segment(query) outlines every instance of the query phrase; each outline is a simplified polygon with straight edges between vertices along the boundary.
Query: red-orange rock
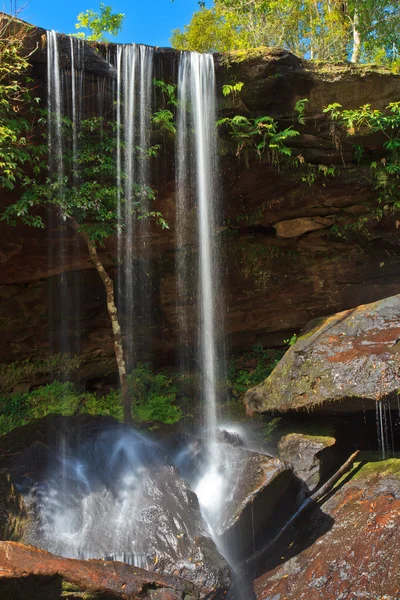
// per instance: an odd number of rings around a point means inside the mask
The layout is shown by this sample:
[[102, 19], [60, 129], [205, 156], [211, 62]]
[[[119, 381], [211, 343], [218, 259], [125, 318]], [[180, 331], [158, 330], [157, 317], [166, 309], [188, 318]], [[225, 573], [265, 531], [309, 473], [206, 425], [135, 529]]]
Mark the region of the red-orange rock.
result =
[[[305, 516], [305, 524], [298, 537], [306, 549], [256, 580], [254, 584], [257, 600], [334, 600], [354, 598], [396, 600], [400, 597], [400, 583], [399, 579], [400, 565], [400, 460], [393, 459], [386, 461], [369, 463], [360, 470], [354, 478], [322, 505]], [[307, 548], [307, 533], [318, 531], [322, 516], [331, 521], [329, 530]]]
[[13, 542], [0, 542], [0, 596], [2, 600], [37, 599], [51, 598], [55, 600], [61, 597], [63, 587], [71, 592], [68, 597], [74, 598], [73, 592], [77, 593], [76, 598], [82, 598], [84, 592], [96, 594], [104, 600], [145, 600], [149, 599], [174, 600], [194, 599], [198, 597], [192, 584], [176, 577], [156, 574], [122, 563], [93, 560], [85, 561], [61, 558], [39, 549]]

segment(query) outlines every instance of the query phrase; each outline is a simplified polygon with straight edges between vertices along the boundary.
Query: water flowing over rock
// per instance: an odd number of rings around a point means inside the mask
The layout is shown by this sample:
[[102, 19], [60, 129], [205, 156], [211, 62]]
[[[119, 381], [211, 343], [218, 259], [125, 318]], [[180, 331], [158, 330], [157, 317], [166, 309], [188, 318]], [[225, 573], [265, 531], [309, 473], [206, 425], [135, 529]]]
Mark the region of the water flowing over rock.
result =
[[[278, 345], [313, 318], [347, 309], [358, 304], [370, 302], [398, 293], [400, 278], [399, 238], [394, 219], [390, 218], [381, 226], [372, 222], [367, 225], [370, 236], [361, 241], [350, 235], [345, 239], [332, 235], [331, 224], [352, 224], [359, 214], [366, 215], [371, 211], [369, 169], [355, 163], [352, 139], [343, 140], [342, 156], [334, 149], [323, 107], [346, 98], [346, 108], [355, 108], [367, 102], [380, 110], [400, 94], [400, 77], [381, 67], [342, 64], [328, 65], [302, 60], [283, 50], [265, 48], [255, 52], [237, 52], [229, 56], [229, 69], [220, 56], [216, 56], [216, 90], [233, 79], [244, 82], [242, 105], [237, 106], [233, 97], [219, 98], [220, 114], [269, 114], [279, 119], [282, 125], [293, 125], [293, 106], [299, 98], [309, 98], [304, 134], [292, 140], [294, 152], [316, 164], [330, 163], [339, 165], [340, 171], [334, 178], [315, 183], [312, 187], [301, 181], [297, 169], [279, 171], [256, 156], [250, 159], [249, 168], [231, 152], [220, 158], [220, 192], [223, 211], [217, 220], [221, 241], [222, 274], [225, 280], [227, 312], [225, 320], [231, 348], [235, 351], [246, 351], [258, 342], [270, 347]], [[63, 240], [63, 261], [55, 247], [48, 258], [48, 233], [21, 226], [14, 230], [0, 222], [0, 332], [4, 341], [0, 350], [0, 360], [7, 362], [35, 358], [38, 353], [50, 354], [47, 326], [47, 310], [54, 291], [60, 286], [63, 268], [70, 285], [81, 294], [81, 312], [78, 320], [70, 310], [53, 318], [54, 338], [64, 326], [73, 342], [78, 324], [81, 330], [80, 345], [83, 361], [79, 376], [82, 381], [93, 381], [117, 372], [102, 290], [84, 247], [73, 231], [68, 230]], [[134, 350], [147, 360], [149, 336], [156, 364], [173, 364], [178, 348], [177, 323], [184, 308], [195, 304], [193, 296], [178, 297], [175, 269], [177, 252], [175, 173], [173, 167], [174, 148], [168, 142], [165, 155], [153, 173], [159, 195], [153, 207], [162, 212], [171, 228], [162, 232], [153, 227], [146, 238], [149, 261], [135, 261], [144, 282], [146, 272], [152, 272], [153, 322], [148, 330], [146, 311], [139, 310], [137, 324], [143, 323], [139, 347]], [[80, 117], [95, 114], [106, 108], [113, 114], [118, 84], [115, 44], [109, 44], [106, 52], [101, 44], [93, 47], [85, 41], [79, 54], [78, 39], [74, 45], [74, 64], [71, 63], [71, 38], [59, 34], [59, 58], [65, 90], [71, 91], [71, 74], [75, 72], [76, 94], [82, 83], [87, 87]], [[47, 65], [46, 31], [34, 27], [26, 45], [34, 52], [30, 58], [38, 93], [44, 100]], [[154, 76], [168, 78], [171, 71], [177, 72], [180, 53], [170, 49], [155, 49], [154, 54]], [[118, 261], [118, 243], [109, 243], [101, 252], [105, 267], [113, 269]], [[306, 219], [306, 229], [296, 230], [296, 237], [276, 237], [276, 231], [298, 219]], [[377, 161], [375, 139], [362, 139], [366, 154]], [[5, 193], [1, 199], [1, 207], [12, 201], [12, 194]], [[191, 322], [190, 333], [197, 330], [196, 320]]]
[[201, 516], [197, 498], [166, 457], [153, 442], [138, 433], [118, 424], [111, 418], [98, 418], [85, 415], [77, 418], [49, 417], [13, 431], [1, 439], [1, 456], [0, 467], [10, 473], [12, 480], [20, 489], [32, 518], [29, 527], [24, 533], [24, 541], [62, 556], [74, 558], [112, 558], [162, 573], [178, 575], [193, 582], [202, 597], [219, 598], [229, 586], [229, 568], [211, 540]]
[[177, 451], [176, 460], [186, 478], [197, 492], [200, 504], [218, 546], [233, 566], [244, 561], [251, 561], [254, 554], [267, 540], [274, 536], [277, 530], [295, 510], [303, 498], [305, 491], [304, 483], [296, 476], [288, 463], [264, 453], [249, 450], [244, 446], [243, 432], [218, 430], [217, 441], [211, 447], [211, 451], [216, 458], [215, 463], [209, 463], [210, 443], [207, 437], [184, 442]]
[[309, 324], [305, 332], [289, 350], [266, 381], [248, 391], [244, 399], [248, 413], [274, 411], [283, 413], [291, 410], [304, 409], [327, 413], [352, 412], [373, 409], [385, 401], [397, 408], [397, 394], [400, 387], [400, 375], [398, 367], [398, 354], [400, 350], [400, 296], [393, 296], [383, 300], [336, 314]]
[[[286, 561], [255, 581], [254, 586], [257, 600], [282, 600], [286, 598], [301, 600], [336, 600], [340, 598], [385, 598], [389, 600], [397, 600], [399, 592], [398, 576], [400, 568], [400, 530], [398, 526], [400, 506], [400, 460], [392, 459], [385, 462], [367, 463], [352, 479], [321, 505], [321, 509], [315, 508], [310, 511], [292, 536], [288, 545], [280, 549], [281, 558]], [[327, 532], [324, 523], [328, 516], [331, 522]]]
[[177, 577], [156, 574], [118, 562], [92, 561], [83, 561], [61, 558], [39, 549], [12, 542], [0, 542], [0, 593], [2, 600], [55, 600], [63, 598], [98, 598], [102, 600], [194, 600], [199, 597], [193, 585]]
[[214, 530], [222, 547], [228, 550], [229, 558], [235, 561], [250, 559], [260, 545], [273, 534], [277, 527], [285, 521], [295, 510], [302, 496], [302, 487], [301, 483], [294, 474], [288, 463], [284, 463], [278, 459], [248, 451], [244, 449], [230, 447], [226, 460], [230, 462], [235, 472], [223, 501], [220, 512], [215, 519]]

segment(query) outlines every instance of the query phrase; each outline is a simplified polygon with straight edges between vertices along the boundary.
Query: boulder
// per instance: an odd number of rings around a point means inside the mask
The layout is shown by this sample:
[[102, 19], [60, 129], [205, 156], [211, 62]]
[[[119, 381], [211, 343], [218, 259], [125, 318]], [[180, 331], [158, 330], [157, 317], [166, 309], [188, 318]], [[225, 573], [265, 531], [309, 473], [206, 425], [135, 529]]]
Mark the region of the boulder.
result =
[[315, 490], [337, 461], [337, 457], [332, 447], [336, 442], [335, 437], [325, 436], [313, 436], [300, 433], [291, 433], [282, 437], [278, 442], [279, 455], [281, 459], [290, 463], [296, 475], [306, 483], [311, 492]]
[[121, 563], [94, 560], [88, 561], [61, 558], [39, 549], [12, 542], [0, 542], [0, 595], [3, 600], [54, 600], [65, 598], [76, 600], [80, 598], [108, 600], [183, 600], [194, 600], [199, 597], [192, 584], [177, 577], [162, 575]]
[[271, 411], [281, 413], [293, 410], [304, 409], [327, 413], [354, 412], [376, 408], [378, 402], [385, 400], [397, 408], [397, 394], [400, 387], [400, 373], [398, 368], [400, 347], [400, 294], [373, 303], [338, 313], [310, 324], [306, 331], [288, 351], [273, 372], [264, 382], [248, 391], [244, 399], [248, 414]]
[[219, 539], [219, 545], [228, 552], [229, 559], [235, 562], [249, 559], [254, 553], [269, 537], [273, 537], [277, 530], [295, 510], [303, 496], [303, 487], [301, 481], [297, 478], [288, 464], [276, 458], [239, 448], [230, 447], [226, 454], [224, 469], [234, 471], [227, 490], [220, 511], [215, 517], [213, 528]]
[[75, 417], [62, 417], [53, 415], [12, 431], [0, 440], [0, 467], [9, 472], [14, 483], [18, 486], [31, 516], [30, 525], [24, 535], [25, 542], [64, 557], [74, 558], [119, 560], [164, 574], [175, 574], [193, 582], [202, 597], [221, 598], [230, 585], [229, 567], [217, 550], [203, 521], [196, 496], [163, 452], [147, 437], [107, 417], [93, 417], [86, 415]]
[[257, 548], [265, 543], [295, 510], [305, 494], [305, 485], [295, 474], [289, 464], [267, 454], [250, 450], [245, 447], [245, 436], [242, 430], [238, 433], [220, 430], [210, 453], [210, 442], [206, 437], [183, 442], [176, 449], [176, 460], [182, 473], [196, 492], [201, 506], [219, 547], [232, 565], [245, 561], [252, 557]]
[[[302, 551], [296, 552], [296, 541], [289, 541], [286, 550], [280, 550], [281, 561], [291, 556], [288, 560], [257, 579], [254, 583], [256, 598], [262, 600], [334, 600], [341, 598], [384, 598], [388, 600], [396, 600], [399, 596], [399, 586], [398, 575], [400, 571], [400, 530], [398, 526], [400, 507], [400, 459], [358, 464], [355, 475], [326, 500], [320, 508], [315, 507], [298, 527], [294, 537], [302, 544]], [[321, 532], [321, 518], [330, 516], [330, 528]], [[309, 539], [314, 534], [314, 541]]]

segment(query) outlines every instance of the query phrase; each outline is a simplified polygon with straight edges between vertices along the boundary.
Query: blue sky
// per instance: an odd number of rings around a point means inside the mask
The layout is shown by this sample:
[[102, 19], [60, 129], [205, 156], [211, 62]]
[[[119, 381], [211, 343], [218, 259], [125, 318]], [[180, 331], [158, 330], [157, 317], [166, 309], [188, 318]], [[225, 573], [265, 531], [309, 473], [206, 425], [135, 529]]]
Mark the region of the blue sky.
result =
[[[158, 46], [168, 46], [171, 32], [175, 28], [181, 28], [190, 21], [192, 15], [198, 8], [198, 0], [148, 0], [103, 0], [104, 4], [112, 6], [115, 12], [121, 12], [126, 15], [122, 33], [114, 41], [125, 43], [143, 43]], [[54, 29], [62, 33], [73, 33], [77, 14], [86, 9], [98, 9], [101, 0], [30, 0], [27, 6], [19, 17], [33, 24], [48, 29]], [[10, 0], [3, 0], [2, 3], [7, 11]], [[22, 4], [26, 0], [20, 0]]]

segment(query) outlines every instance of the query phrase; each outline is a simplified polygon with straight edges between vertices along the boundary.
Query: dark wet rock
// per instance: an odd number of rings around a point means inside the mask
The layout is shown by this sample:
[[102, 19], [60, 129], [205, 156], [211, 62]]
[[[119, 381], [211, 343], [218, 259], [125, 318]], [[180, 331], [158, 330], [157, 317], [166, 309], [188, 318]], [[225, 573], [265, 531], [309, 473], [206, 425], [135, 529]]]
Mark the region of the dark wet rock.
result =
[[173, 576], [168, 576], [150, 572], [118, 562], [86, 561], [61, 558], [39, 549], [12, 542], [0, 542], [0, 595], [3, 600], [55, 600], [67, 597], [76, 600], [80, 598], [106, 600], [156, 600], [194, 600], [199, 597], [192, 583]]
[[303, 489], [301, 481], [296, 477], [289, 465], [276, 458], [242, 449], [228, 446], [225, 450], [223, 462], [225, 471], [230, 471], [232, 475], [229, 479], [229, 484], [223, 499], [221, 510], [214, 518], [213, 527], [220, 540], [221, 547], [225, 549], [230, 559], [235, 561], [248, 559], [269, 536], [273, 536], [278, 526], [283, 523], [295, 509], [302, 497]]
[[229, 431], [219, 429], [217, 433], [217, 441], [221, 443], [225, 443], [236, 447], [239, 447], [244, 445], [244, 443], [239, 434], [234, 432], [227, 432]]
[[7, 470], [23, 496], [32, 519], [23, 540], [58, 555], [76, 558], [113, 558], [165, 574], [173, 574], [192, 581], [202, 597], [220, 598], [229, 587], [230, 577], [228, 565], [217, 550], [202, 519], [197, 498], [164, 453], [148, 438], [118, 423], [111, 418], [82, 415], [78, 417], [50, 416], [13, 431], [0, 439], [0, 468]]
[[16, 487], [12, 482], [9, 474], [5, 473], [0, 473], [0, 540], [8, 540], [19, 541], [23, 540], [25, 531], [29, 525], [29, 515], [21, 495]]
[[297, 476], [301, 478], [312, 492], [332, 469], [333, 466], [338, 463], [338, 456], [332, 447], [336, 444], [335, 438], [326, 436], [313, 436], [300, 433], [291, 433], [282, 437], [278, 443], [279, 455], [281, 459], [290, 463]]
[[375, 408], [377, 402], [386, 399], [390, 402], [393, 396], [393, 408], [397, 407], [397, 393], [400, 388], [400, 373], [398, 367], [398, 358], [400, 350], [400, 296], [393, 296], [383, 300], [336, 314], [309, 324], [306, 331], [288, 351], [267, 380], [247, 392], [244, 400], [248, 413], [273, 411], [283, 413], [291, 410], [304, 409], [327, 413], [354, 412]]
[[[400, 571], [400, 530], [398, 526], [400, 509], [400, 459], [393, 459], [381, 462], [368, 463], [359, 470], [353, 478], [341, 487], [319, 507], [308, 513], [289, 542], [286, 549], [280, 549], [280, 556], [287, 561], [255, 580], [254, 587], [258, 600], [337, 600], [341, 598], [384, 598], [388, 600], [397, 600], [399, 596], [399, 586], [398, 575]], [[321, 531], [321, 519], [328, 516], [332, 520], [328, 531]], [[296, 554], [296, 537], [303, 545], [300, 552]], [[306, 541], [317, 532], [312, 543]]]

